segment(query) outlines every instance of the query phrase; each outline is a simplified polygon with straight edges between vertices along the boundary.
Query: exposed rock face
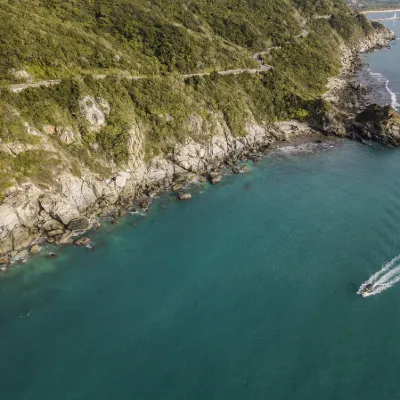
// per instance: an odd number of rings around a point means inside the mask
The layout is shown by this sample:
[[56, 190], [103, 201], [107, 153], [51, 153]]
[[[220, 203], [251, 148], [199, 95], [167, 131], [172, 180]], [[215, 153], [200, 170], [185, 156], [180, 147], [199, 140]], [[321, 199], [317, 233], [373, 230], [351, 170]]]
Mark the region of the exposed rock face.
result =
[[322, 96], [325, 100], [334, 105], [342, 106], [341, 103], [343, 99], [343, 91], [347, 84], [347, 75], [354, 73], [360, 64], [358, 57], [359, 52], [366, 52], [376, 48], [380, 48], [387, 45], [389, 41], [394, 40], [395, 36], [394, 32], [386, 28], [382, 28], [381, 30], [373, 32], [365, 39], [356, 43], [351, 48], [342, 44], [340, 49], [342, 66], [341, 75], [337, 77], [332, 77], [329, 81], [327, 87], [329, 90]]
[[31, 74], [24, 70], [17, 70], [19, 71], [12, 70], [11, 72], [14, 78], [22, 82], [29, 83], [33, 82], [33, 79]]
[[81, 111], [83, 115], [94, 129], [99, 128], [104, 125], [106, 121], [104, 109], [109, 112], [109, 106], [107, 102], [103, 99], [97, 99], [97, 100], [90, 96], [85, 96], [80, 102]]
[[383, 107], [375, 104], [369, 106], [362, 112], [358, 114], [352, 127], [353, 129], [352, 133], [355, 139], [359, 138], [376, 141], [392, 146], [399, 147], [400, 145], [400, 116], [392, 107], [388, 106]]
[[69, 145], [80, 139], [80, 135], [76, 134], [71, 126], [66, 126], [68, 127], [58, 127], [56, 128], [56, 132], [60, 140], [64, 143], [68, 145]]
[[[341, 46], [341, 53], [342, 71], [341, 76], [330, 79], [328, 86], [328, 90], [322, 97], [319, 104], [316, 104], [310, 119], [310, 126], [324, 134], [342, 137], [347, 137], [351, 139], [361, 139], [381, 140], [385, 143], [393, 142], [395, 136], [391, 135], [391, 139], [385, 134], [379, 139], [378, 135], [371, 132], [372, 126], [370, 121], [369, 128], [366, 126], [361, 127], [360, 122], [352, 123], [357, 116], [365, 107], [365, 89], [359, 85], [355, 86], [348, 79], [362, 64], [358, 56], [359, 53], [382, 47], [387, 45], [389, 41], [395, 39], [394, 33], [386, 27], [374, 32], [364, 40], [357, 43], [352, 47]], [[367, 114], [371, 113], [370, 109]]]

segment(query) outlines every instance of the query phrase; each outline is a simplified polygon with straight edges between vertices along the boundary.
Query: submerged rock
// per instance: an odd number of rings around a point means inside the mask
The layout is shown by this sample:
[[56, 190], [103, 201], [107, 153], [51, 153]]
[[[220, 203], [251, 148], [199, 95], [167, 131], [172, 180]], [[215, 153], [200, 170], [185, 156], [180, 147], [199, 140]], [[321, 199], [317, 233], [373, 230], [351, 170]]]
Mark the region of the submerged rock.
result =
[[244, 165], [236, 166], [232, 168], [232, 172], [235, 174], [242, 174], [248, 172], [249, 170], [248, 166], [245, 163]]
[[183, 185], [179, 183], [175, 184], [174, 184], [172, 188], [173, 191], [176, 192], [177, 192], [183, 188]]
[[94, 221], [93, 224], [93, 229], [97, 230], [101, 227], [101, 223], [98, 221]]
[[141, 208], [146, 211], [147, 211], [150, 206], [152, 202], [152, 199], [149, 197], [142, 197], [139, 201], [138, 203], [140, 207]]

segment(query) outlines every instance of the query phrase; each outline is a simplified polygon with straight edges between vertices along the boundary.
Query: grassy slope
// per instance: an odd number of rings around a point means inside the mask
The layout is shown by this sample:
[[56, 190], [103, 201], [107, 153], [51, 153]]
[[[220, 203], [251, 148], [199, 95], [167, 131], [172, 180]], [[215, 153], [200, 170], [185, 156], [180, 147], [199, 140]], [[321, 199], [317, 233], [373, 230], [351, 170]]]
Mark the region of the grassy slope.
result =
[[[40, 130], [44, 125], [71, 126], [82, 135], [82, 144], [67, 146], [50, 137], [59, 150], [99, 173], [107, 173], [96, 158], [103, 158], [124, 165], [128, 155], [127, 144], [129, 127], [134, 119], [144, 127], [147, 158], [165, 151], [171, 143], [189, 134], [185, 129], [187, 119], [195, 113], [212, 122], [215, 114], [221, 112], [234, 134], [242, 136], [249, 110], [259, 123], [296, 117], [305, 119], [314, 101], [323, 91], [328, 77], [334, 75], [339, 69], [338, 49], [340, 36], [347, 41], [355, 40], [373, 29], [364, 18], [347, 15], [348, 10], [340, 0], [213, 0], [184, 1], [180, 0], [129, 0], [45, 0], [0, 0], [0, 18], [7, 23], [0, 25], [0, 79], [10, 80], [10, 68], [29, 70], [36, 78], [67, 77], [60, 86], [48, 88], [29, 89], [19, 94], [12, 94], [5, 89], [0, 92], [0, 139], [4, 142], [34, 142], [39, 139], [25, 134], [24, 121]], [[17, 179], [22, 182], [26, 177], [43, 182], [51, 180], [52, 170], [43, 171], [35, 165], [38, 158], [54, 163], [54, 154], [45, 154], [40, 148], [18, 157], [2, 155], [0, 163], [0, 191]], [[265, 61], [276, 69], [257, 76], [246, 74], [222, 77], [215, 74], [209, 77], [182, 80], [176, 74], [207, 69], [236, 68], [252, 64], [251, 53], [263, 50], [272, 45], [280, 45], [281, 49], [272, 51]], [[106, 127], [98, 132], [90, 132], [79, 112], [79, 99], [86, 94], [103, 97], [112, 104]], [[79, 73], [101, 73], [106, 71], [151, 74], [151, 78], [135, 82], [110, 77], [104, 80], [95, 80], [88, 75], [84, 79], [73, 76]], [[294, 39], [302, 30], [302, 23], [307, 20], [309, 35], [304, 39]], [[90, 152], [90, 143], [99, 143], [101, 155]], [[334, 18], [313, 20], [312, 15], [335, 14]], [[72, 173], [79, 174], [79, 168], [71, 168]]]

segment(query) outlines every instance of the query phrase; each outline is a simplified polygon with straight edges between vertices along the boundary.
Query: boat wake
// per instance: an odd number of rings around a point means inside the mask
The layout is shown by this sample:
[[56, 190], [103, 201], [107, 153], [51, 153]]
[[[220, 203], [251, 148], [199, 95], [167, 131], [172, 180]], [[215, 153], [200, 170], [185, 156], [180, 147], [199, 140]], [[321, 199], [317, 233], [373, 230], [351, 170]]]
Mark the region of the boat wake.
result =
[[[383, 266], [382, 269], [377, 272], [361, 285], [357, 293], [364, 296], [369, 296], [378, 294], [388, 289], [400, 281], [400, 255], [399, 255]], [[369, 289], [367, 293], [363, 290], [370, 285], [372, 285], [371, 289]]]

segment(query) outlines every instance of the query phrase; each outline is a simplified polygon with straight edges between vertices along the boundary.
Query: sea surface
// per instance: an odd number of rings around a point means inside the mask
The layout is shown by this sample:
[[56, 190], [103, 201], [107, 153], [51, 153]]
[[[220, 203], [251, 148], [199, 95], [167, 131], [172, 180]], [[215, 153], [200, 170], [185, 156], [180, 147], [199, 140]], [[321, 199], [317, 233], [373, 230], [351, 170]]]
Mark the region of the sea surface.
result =
[[400, 253], [400, 151], [378, 145], [368, 146], [344, 140], [327, 148], [298, 154], [290, 147], [274, 153], [258, 164], [250, 164], [250, 173], [238, 176], [227, 176], [220, 185], [192, 187], [192, 202], [177, 202], [172, 195], [165, 195], [155, 200], [147, 216], [131, 215], [122, 220], [117, 228], [105, 220], [102, 229], [91, 235], [96, 246], [93, 252], [78, 247], [66, 247], [54, 261], [40, 256], [24, 266], [14, 268], [0, 279], [0, 383], [2, 399], [13, 400], [138, 399], [142, 400], [267, 399], [393, 399], [400, 395], [400, 345], [400, 284], [374, 296], [363, 298], [355, 293], [361, 284]]
[[[250, 173], [238, 176], [227, 176], [219, 186], [202, 185], [189, 188], [194, 198], [189, 202], [177, 202], [171, 194], [156, 198], [148, 215], [129, 215], [116, 226], [105, 220], [101, 229], [91, 235], [96, 246], [93, 252], [72, 246], [57, 250], [58, 258], [49, 260], [42, 254], [24, 266], [16, 267], [0, 277], [0, 395], [3, 400], [216, 400], [313, 399], [392, 400], [400, 397], [400, 284], [396, 285], [400, 271], [400, 150], [377, 145], [367, 146], [344, 140], [303, 152], [289, 147], [271, 154], [258, 164], [249, 163]], [[395, 94], [400, 90], [398, 70], [400, 46], [366, 55], [370, 70], [388, 79], [390, 88]], [[364, 298], [355, 293], [366, 280], [379, 284], [370, 297]]]

